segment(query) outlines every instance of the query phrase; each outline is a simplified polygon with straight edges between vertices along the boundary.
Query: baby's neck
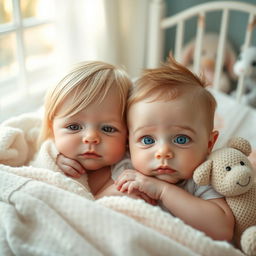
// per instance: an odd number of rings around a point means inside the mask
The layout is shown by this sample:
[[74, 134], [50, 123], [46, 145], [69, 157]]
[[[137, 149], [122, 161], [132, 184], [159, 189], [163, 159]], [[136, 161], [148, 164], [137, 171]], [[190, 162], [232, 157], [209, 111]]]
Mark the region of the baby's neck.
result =
[[102, 189], [107, 182], [111, 179], [111, 168], [112, 167], [109, 166], [96, 170], [87, 171], [88, 180], [88, 184], [90, 188], [93, 195], [96, 195], [98, 191]]

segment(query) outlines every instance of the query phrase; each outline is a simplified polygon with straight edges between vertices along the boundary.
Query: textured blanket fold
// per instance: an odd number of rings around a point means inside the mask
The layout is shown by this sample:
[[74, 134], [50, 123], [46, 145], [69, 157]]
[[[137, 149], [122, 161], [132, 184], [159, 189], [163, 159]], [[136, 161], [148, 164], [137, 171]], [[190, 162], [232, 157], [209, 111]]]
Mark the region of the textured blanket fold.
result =
[[[234, 256], [243, 254], [227, 242], [214, 241], [203, 233], [185, 224], [180, 220], [163, 211], [158, 207], [149, 205], [143, 201], [125, 197], [105, 197], [95, 201], [86, 185], [86, 180], [79, 182], [67, 177], [59, 172], [55, 164], [54, 157], [57, 153], [52, 144], [48, 141], [36, 156], [34, 142], [41, 120], [35, 115], [27, 115], [25, 125], [22, 118], [5, 123], [0, 128], [0, 246], [0, 255], [78, 255], [187, 255], [212, 255]], [[36, 161], [43, 161], [46, 156], [50, 158], [43, 164], [43, 168], [36, 167]], [[32, 160], [33, 166], [24, 166]]]
[[38, 134], [41, 126], [41, 119], [38, 113], [29, 113], [25, 114], [12, 118], [4, 122], [0, 126], [0, 163], [12, 166], [19, 166], [27, 164], [31, 160], [34, 155], [36, 151], [36, 147]]

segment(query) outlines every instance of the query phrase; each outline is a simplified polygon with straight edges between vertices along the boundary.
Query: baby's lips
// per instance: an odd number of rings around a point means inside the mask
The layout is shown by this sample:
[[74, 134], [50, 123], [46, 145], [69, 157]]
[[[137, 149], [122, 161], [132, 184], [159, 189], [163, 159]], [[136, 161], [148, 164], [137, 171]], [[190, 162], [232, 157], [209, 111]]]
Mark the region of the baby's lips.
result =
[[160, 174], [171, 174], [175, 172], [176, 171], [172, 169], [167, 167], [161, 167], [157, 169], [157, 172]]

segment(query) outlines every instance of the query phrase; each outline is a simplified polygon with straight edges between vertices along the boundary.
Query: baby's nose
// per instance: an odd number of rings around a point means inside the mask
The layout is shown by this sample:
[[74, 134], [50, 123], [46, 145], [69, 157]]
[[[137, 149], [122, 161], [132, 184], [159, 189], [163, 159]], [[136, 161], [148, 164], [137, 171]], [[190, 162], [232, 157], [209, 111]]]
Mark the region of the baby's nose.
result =
[[85, 134], [83, 138], [83, 143], [88, 144], [98, 144], [100, 142], [100, 138], [97, 131], [93, 129], [88, 129], [85, 133]]
[[165, 144], [163, 145], [161, 145], [155, 154], [155, 158], [158, 159], [168, 159], [173, 158], [173, 153], [169, 145]]

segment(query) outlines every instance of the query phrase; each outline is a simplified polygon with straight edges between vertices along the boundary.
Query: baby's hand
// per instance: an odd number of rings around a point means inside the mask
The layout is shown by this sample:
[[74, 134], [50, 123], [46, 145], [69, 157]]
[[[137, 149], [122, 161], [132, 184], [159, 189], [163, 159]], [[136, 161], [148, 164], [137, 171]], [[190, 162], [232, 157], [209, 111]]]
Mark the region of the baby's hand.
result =
[[126, 194], [129, 197], [137, 199], [141, 199], [148, 203], [149, 204], [153, 205], [157, 205], [157, 201], [149, 197], [148, 195], [137, 190], [133, 190], [133, 191], [129, 193], [125, 192], [122, 193]]
[[149, 197], [155, 200], [159, 200], [165, 185], [165, 182], [153, 177], [146, 176], [137, 171], [133, 170], [125, 170], [118, 178], [115, 182], [115, 184], [120, 192], [126, 192], [129, 194], [136, 190], [145, 194]]
[[142, 199], [146, 202], [153, 205], [156, 205], [156, 200], [155, 200], [151, 198], [147, 195], [146, 194], [141, 192], [137, 190], [135, 190], [128, 194], [127, 192], [120, 192], [115, 185], [116, 184], [111, 184], [98, 192], [95, 196], [96, 199], [103, 198], [101, 197], [108, 196], [127, 196], [136, 199]]
[[83, 174], [85, 173], [85, 170], [81, 164], [75, 160], [68, 158], [62, 154], [60, 154], [57, 156], [56, 163], [57, 165], [66, 175], [71, 177], [78, 178]]

